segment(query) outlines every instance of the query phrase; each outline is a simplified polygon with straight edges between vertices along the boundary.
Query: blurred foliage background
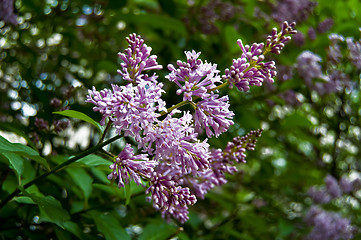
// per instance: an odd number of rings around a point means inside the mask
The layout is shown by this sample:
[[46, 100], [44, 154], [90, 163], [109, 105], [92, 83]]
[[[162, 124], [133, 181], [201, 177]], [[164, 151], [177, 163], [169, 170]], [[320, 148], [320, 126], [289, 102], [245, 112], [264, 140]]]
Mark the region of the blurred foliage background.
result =
[[[86, 91], [94, 86], [98, 89], [109, 87], [111, 83], [124, 84], [116, 72], [119, 64], [117, 53], [127, 47], [125, 37], [134, 32], [141, 35], [164, 68], [158, 72], [167, 92], [164, 96], [168, 107], [181, 101], [181, 97], [174, 94], [177, 88], [163, 77], [168, 73], [166, 64], [185, 59], [184, 50], [202, 51], [201, 58], [217, 64], [222, 73], [241, 52], [236, 42], [239, 38], [246, 44], [264, 42], [267, 35], [284, 20], [296, 21], [299, 34], [288, 44], [280, 55], [266, 57], [276, 61], [279, 72], [274, 84], [251, 88], [250, 92], [222, 89], [221, 93], [230, 95], [231, 108], [235, 113], [235, 125], [224, 135], [209, 140], [213, 147], [224, 147], [233, 137], [261, 127], [265, 129], [254, 152], [247, 155], [247, 163], [239, 166], [240, 172], [228, 178], [228, 183], [215, 189], [190, 209], [190, 220], [181, 226], [174, 222], [166, 223], [145, 199], [145, 192], [134, 184], [130, 203], [126, 204], [125, 192], [109, 182], [106, 177], [109, 164], [100, 156], [92, 155], [29, 188], [34, 197], [20, 196], [2, 207], [0, 214], [0, 235], [2, 239], [103, 239], [305, 239], [312, 229], [305, 219], [306, 212], [314, 204], [307, 192], [311, 186], [322, 186], [328, 174], [339, 180], [344, 177], [351, 181], [360, 178], [361, 165], [360, 160], [361, 118], [360, 97], [360, 69], [355, 68], [346, 57], [336, 64], [331, 62], [327, 54], [330, 45], [329, 34], [335, 33], [358, 40], [360, 36], [361, 16], [361, 3], [356, 0], [339, 1], [243, 0], [132, 0], [36, 0], [30, 1], [14, 0], [14, 8], [18, 24], [0, 21], [0, 136], [37, 150], [34, 154], [29, 149], [11, 150], [22, 147], [2, 141], [0, 156], [0, 194], [2, 199], [43, 172], [46, 168], [40, 159], [46, 159], [51, 168], [69, 157], [96, 144], [99, 138], [98, 132], [87, 123], [52, 113], [67, 109], [81, 111], [99, 122], [101, 115], [93, 112], [91, 104], [85, 104]], [[335, 68], [347, 75], [350, 84], [340, 90], [322, 94], [306, 84], [297, 70], [297, 58], [305, 49], [317, 54], [324, 60], [320, 64], [326, 76]], [[351, 221], [355, 239], [360, 239], [361, 213], [360, 209], [361, 193], [357, 189], [322, 206], [327, 210], [334, 211]], [[124, 138], [120, 143], [111, 145], [112, 151], [119, 151], [124, 145]], [[344, 47], [342, 51], [346, 56], [350, 50]]]

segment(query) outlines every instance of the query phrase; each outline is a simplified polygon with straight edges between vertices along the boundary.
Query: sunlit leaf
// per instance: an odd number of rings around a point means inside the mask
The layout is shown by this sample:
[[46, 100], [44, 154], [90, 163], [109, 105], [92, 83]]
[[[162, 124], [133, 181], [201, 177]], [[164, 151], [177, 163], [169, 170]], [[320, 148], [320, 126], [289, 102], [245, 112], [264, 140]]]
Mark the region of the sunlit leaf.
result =
[[81, 112], [73, 110], [64, 110], [66, 111], [57, 112], [53, 112], [54, 114], [58, 114], [64, 116], [70, 117], [82, 120], [87, 122], [95, 126], [99, 132], [102, 132], [102, 127], [99, 123], [95, 121], [91, 118], [85, 114]]

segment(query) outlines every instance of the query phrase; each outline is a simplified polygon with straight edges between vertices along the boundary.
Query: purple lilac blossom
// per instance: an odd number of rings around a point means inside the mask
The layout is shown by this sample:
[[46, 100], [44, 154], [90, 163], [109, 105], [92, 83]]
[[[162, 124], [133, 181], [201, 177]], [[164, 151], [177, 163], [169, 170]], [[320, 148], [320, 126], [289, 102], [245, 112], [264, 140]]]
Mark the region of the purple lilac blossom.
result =
[[313, 53], [314, 52], [308, 51], [303, 51], [297, 58], [297, 63], [296, 67], [300, 76], [304, 79], [307, 86], [312, 86], [312, 80], [317, 78], [318, 79], [323, 79], [324, 81], [328, 81], [328, 77], [322, 74], [322, 68], [320, 64], [322, 60], [320, 56]]
[[353, 38], [349, 38], [351, 37], [347, 38], [346, 37], [346, 41], [349, 52], [349, 57], [353, 65], [359, 70], [361, 69], [361, 40], [357, 41], [354, 41]]
[[331, 201], [331, 197], [326, 190], [327, 189], [322, 188], [318, 188], [314, 186], [312, 186], [308, 191], [308, 196], [312, 199], [313, 203], [318, 204], [323, 204], [328, 203]]
[[132, 149], [130, 144], [126, 144], [124, 148], [119, 154], [114, 163], [109, 166], [112, 171], [108, 176], [109, 180], [115, 179], [114, 180], [118, 179], [118, 187], [124, 187], [124, 184], [128, 184], [131, 177], [137, 185], [142, 185], [141, 177], [146, 178], [151, 178], [152, 174], [157, 163], [148, 159], [147, 154], [134, 155], [133, 149]]
[[37, 130], [45, 130], [49, 128], [49, 124], [48, 121], [42, 118], [39, 118], [35, 117], [34, 125], [39, 129]]
[[[231, 1], [219, 0], [209, 0], [206, 6], [197, 7], [199, 6], [189, 8], [188, 16], [184, 18], [185, 23], [192, 29], [190, 30], [196, 31], [200, 30], [202, 33], [210, 35], [211, 34], [218, 34], [220, 29], [216, 26], [216, 22], [221, 21], [223, 22], [231, 20], [231, 19], [244, 10], [238, 5], [234, 5]], [[191, 22], [191, 16], [193, 16], [198, 24], [195, 27], [192, 20]], [[200, 29], [196, 29], [197, 26]]]
[[240, 39], [237, 42], [242, 51], [241, 57], [237, 59], [233, 59], [232, 67], [226, 69], [222, 78], [227, 80], [234, 85], [241, 91], [248, 91], [252, 85], [261, 86], [264, 81], [273, 83], [277, 73], [274, 61], [264, 62], [264, 53], [271, 52], [279, 55], [284, 46], [291, 38], [285, 35], [294, 34], [297, 32], [294, 28], [296, 23], [283, 22], [280, 34], [275, 27], [272, 31], [272, 35], [268, 36], [266, 42], [266, 48], [263, 52], [264, 44], [262, 43], [259, 44], [255, 43], [252, 46], [244, 45]]
[[294, 28], [296, 25], [295, 21], [289, 24], [286, 20], [282, 25], [281, 32], [279, 33], [277, 32], [277, 28], [273, 28], [272, 30], [272, 34], [268, 36], [267, 35], [266, 44], [266, 49], [267, 49], [271, 52], [276, 54], [280, 54], [281, 51], [287, 42], [291, 40], [291, 36], [287, 36], [285, 35], [296, 34], [297, 32]]
[[[229, 110], [230, 105], [228, 102], [228, 96], [224, 96], [220, 98], [218, 94], [211, 92], [210, 96], [201, 101], [197, 102], [195, 107], [194, 122], [194, 126], [197, 131], [199, 131], [203, 128], [205, 128], [207, 136], [211, 138], [214, 134], [217, 137], [222, 133], [227, 131], [230, 126], [235, 123], [232, 121], [234, 114], [233, 112]], [[211, 127], [213, 130], [212, 132]]]
[[305, 218], [305, 220], [309, 226], [313, 226], [311, 232], [308, 234], [307, 239], [314, 240], [338, 240], [342, 239], [343, 240], [352, 239], [355, 228], [351, 224], [350, 220], [346, 218], [342, 218], [339, 214], [332, 212], [324, 211], [318, 207], [314, 206], [309, 209], [309, 210]]
[[331, 42], [329, 47], [327, 53], [328, 58], [331, 63], [336, 64], [340, 63], [342, 59], [342, 53], [340, 47], [338, 43], [344, 41], [344, 39], [342, 36], [335, 34], [331, 34], [330, 33], [329, 38]]
[[293, 36], [293, 40], [297, 46], [303, 46], [305, 42], [305, 37], [303, 33], [302, 32], [298, 32]]
[[221, 149], [212, 149], [210, 158], [209, 162], [211, 167], [203, 171], [199, 172], [197, 176], [186, 176], [182, 181], [192, 189], [195, 193], [197, 197], [204, 198], [205, 194], [211, 189], [216, 186], [219, 186], [226, 183], [225, 173], [231, 174], [238, 171], [234, 164], [240, 162], [245, 163], [245, 154], [246, 150], [254, 150], [256, 142], [256, 138], [260, 137], [261, 133], [264, 130], [260, 129], [259, 130], [253, 131], [242, 137], [237, 137], [233, 139], [233, 141], [228, 143], [226, 148], [223, 152]]
[[156, 126], [146, 129], [144, 132], [145, 137], [141, 140], [142, 142], [141, 146], [150, 153], [154, 155], [156, 160], [170, 160], [172, 164], [181, 166], [182, 175], [191, 172], [194, 174], [199, 170], [208, 168], [209, 150], [209, 145], [206, 140], [202, 142], [197, 139], [197, 134], [191, 125], [192, 121], [192, 116], [189, 112], [185, 112], [183, 116], [179, 118], [174, 118], [171, 113], [163, 120], [158, 122]]
[[117, 71], [123, 78], [123, 79], [134, 83], [140, 80], [156, 81], [156, 76], [154, 75], [150, 77], [146, 74], [142, 74], [142, 71], [153, 70], [157, 70], [162, 69], [162, 66], [158, 64], [156, 60], [158, 56], [154, 55], [150, 55], [152, 48], [147, 46], [142, 38], [138, 34], [138, 37], [135, 33], [130, 35], [125, 39], [129, 42], [129, 46], [124, 52], [126, 53], [118, 53], [119, 58], [123, 61], [120, 65], [122, 69]]
[[300, 106], [302, 103], [297, 96], [297, 93], [295, 91], [291, 90], [287, 90], [287, 91], [280, 93], [279, 96], [280, 97], [284, 100], [286, 104], [293, 106]]
[[310, 40], [315, 40], [317, 36], [316, 32], [314, 28], [310, 27], [308, 30], [308, 36]]
[[18, 25], [17, 16], [14, 12], [14, 0], [0, 0], [0, 20], [4, 20], [6, 23], [10, 23], [14, 25]]
[[330, 30], [332, 27], [334, 23], [334, 20], [331, 18], [326, 18], [326, 19], [319, 23], [317, 27], [317, 31], [320, 33], [324, 33]]
[[333, 176], [329, 175], [327, 175], [326, 179], [325, 177], [325, 182], [327, 191], [330, 195], [333, 198], [337, 198], [341, 196], [342, 194], [342, 192], [340, 186], [339, 186], [337, 181]]
[[140, 79], [135, 87], [131, 82], [125, 86], [112, 85], [112, 90], [106, 89], [98, 91], [93, 87], [93, 90], [89, 90], [89, 94], [86, 101], [94, 104], [93, 111], [99, 111], [103, 116], [101, 123], [103, 126], [107, 117], [112, 121], [117, 133], [120, 134], [123, 130], [126, 136], [131, 136], [135, 137], [137, 141], [141, 141], [140, 132], [143, 130], [150, 127], [153, 122], [161, 115], [155, 112], [165, 110], [165, 103], [161, 98], [163, 84], [142, 80]]
[[[177, 91], [178, 96], [183, 93], [183, 100], [192, 101], [192, 96], [195, 96], [203, 98], [207, 98], [209, 95], [208, 91], [216, 87], [215, 83], [220, 83], [222, 78], [218, 75], [219, 71], [216, 64], [206, 63], [208, 62], [203, 63], [202, 60], [198, 59], [200, 52], [197, 53], [193, 50], [192, 52], [186, 51], [185, 54], [187, 58], [187, 62], [177, 61], [178, 68], [177, 69], [171, 64], [168, 65], [168, 69], [172, 72], [165, 77], [170, 81], [176, 83], [179, 88]], [[184, 81], [184, 85], [180, 84]]]
[[279, 0], [275, 2], [277, 3], [273, 6], [272, 18], [273, 18], [280, 23], [284, 21], [294, 21], [300, 23], [308, 19], [309, 15], [311, 15], [314, 9], [317, 5], [317, 2], [306, 0]]
[[255, 145], [257, 141], [257, 138], [261, 136], [263, 129], [257, 129], [259, 130], [254, 130], [250, 131], [247, 135], [240, 137], [241, 136], [236, 137], [230, 142], [227, 145], [227, 146], [224, 151], [224, 159], [227, 161], [232, 161], [245, 163], [245, 157], [246, 159], [245, 150], [249, 150], [253, 151], [255, 149]]
[[237, 43], [241, 48], [243, 53], [239, 59], [233, 59], [232, 65], [230, 69], [226, 68], [223, 78], [228, 80], [229, 82], [233, 84], [241, 91], [248, 91], [252, 85], [261, 86], [264, 80], [268, 81], [273, 82], [273, 78], [276, 74], [275, 67], [275, 63], [272, 61], [263, 63], [264, 58], [262, 48], [263, 50], [264, 43], [258, 44], [254, 43], [251, 47], [249, 45], [243, 46], [242, 40], [238, 40]]
[[[138, 185], [142, 184], [142, 179], [148, 180], [150, 185], [146, 192], [152, 195], [148, 198], [152, 200], [154, 207], [160, 210], [164, 218], [168, 219], [172, 217], [183, 223], [188, 219], [188, 206], [195, 204], [196, 198], [188, 188], [180, 185], [186, 183], [201, 197], [211, 188], [226, 182], [224, 174], [236, 171], [234, 164], [238, 162], [245, 162], [245, 150], [253, 150], [256, 142], [255, 138], [260, 136], [261, 130], [253, 131], [245, 137], [236, 138], [224, 153], [220, 150], [211, 151], [207, 139], [200, 141], [194, 125], [195, 121], [190, 113], [184, 111], [181, 117], [174, 116], [182, 112], [176, 109], [168, 113], [165, 107], [165, 103], [161, 98], [163, 84], [157, 82], [157, 75], [150, 76], [142, 73], [143, 70], [160, 69], [155, 56], [150, 56], [150, 50], [139, 36], [132, 34], [127, 39], [129, 45], [124, 54], [120, 53], [120, 57], [123, 61], [119, 73], [126, 80], [131, 82], [124, 86], [112, 85], [112, 89], [106, 89], [98, 91], [94, 88], [90, 90], [86, 101], [94, 104], [93, 111], [99, 111], [103, 116], [101, 125], [108, 119], [115, 129], [117, 134], [134, 137], [138, 144], [138, 148], [146, 154], [135, 155], [131, 145], [127, 144], [110, 167], [113, 171], [108, 175], [109, 179], [118, 180], [118, 187], [124, 187], [132, 178]], [[232, 123], [233, 112], [229, 111], [228, 96], [220, 97], [213, 92], [217, 82], [222, 82], [215, 64], [204, 63], [198, 58], [200, 53], [186, 51], [187, 63], [177, 62], [179, 69], [169, 66], [171, 72], [167, 77], [181, 88], [178, 92], [183, 92], [187, 101], [199, 99], [197, 103], [191, 102], [193, 106], [207, 116], [207, 123], [204, 127], [211, 126], [214, 133], [207, 133], [211, 136], [219, 134], [227, 130]], [[259, 66], [269, 68], [268, 63], [264, 64], [257, 57], [244, 53], [244, 58], [250, 61], [256, 61]], [[160, 112], [167, 114], [163, 120], [157, 119], [162, 116]], [[266, 75], [264, 69], [259, 69], [260, 74]], [[251, 49], [250, 53], [256, 51], [255, 55], [259, 54], [257, 49]], [[193, 83], [190, 89], [186, 87], [186, 83]], [[185, 89], [179, 82], [185, 82]], [[198, 126], [203, 124], [199, 118]]]
[[170, 216], [172, 216], [176, 219], [182, 223], [188, 220], [188, 206], [195, 204], [197, 200], [195, 195], [191, 194], [189, 188], [185, 187], [178, 186], [176, 182], [169, 176], [163, 176], [154, 172], [152, 177], [150, 179], [150, 187], [146, 190], [146, 194], [151, 194], [151, 197], [149, 199], [153, 200], [153, 206], [157, 209], [161, 211], [163, 218], [169, 219]]
[[339, 182], [339, 185], [343, 192], [343, 193], [347, 193], [345, 194], [352, 192], [354, 190], [353, 181], [349, 181], [346, 177], [342, 177]]

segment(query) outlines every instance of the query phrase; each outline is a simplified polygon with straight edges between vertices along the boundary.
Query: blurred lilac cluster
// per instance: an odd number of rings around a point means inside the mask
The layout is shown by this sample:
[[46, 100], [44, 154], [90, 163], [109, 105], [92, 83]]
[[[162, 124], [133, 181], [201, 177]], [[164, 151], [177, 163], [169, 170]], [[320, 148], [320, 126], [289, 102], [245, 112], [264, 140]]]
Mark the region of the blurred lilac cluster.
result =
[[309, 189], [308, 193], [314, 205], [309, 209], [306, 215], [305, 220], [308, 225], [312, 227], [307, 239], [312, 239], [316, 240], [321, 239], [332, 239], [336, 240], [341, 239], [351, 239], [356, 228], [352, 226], [350, 220], [346, 218], [342, 218], [339, 214], [323, 210], [319, 205], [322, 204], [329, 204], [332, 200], [337, 199], [345, 195], [358, 191], [361, 187], [361, 181], [358, 179], [351, 181], [344, 177], [342, 177], [338, 182], [332, 175], [327, 175], [325, 179], [325, 186], [319, 187], [314, 186]]
[[355, 230], [353, 226], [351, 225], [350, 220], [346, 218], [342, 218], [338, 213], [326, 211], [318, 207], [314, 206], [308, 211], [305, 221], [314, 228], [312, 230], [308, 235], [306, 239], [313, 240], [347, 240], [353, 238], [353, 233]]
[[317, 6], [317, 2], [306, 0], [278, 0], [274, 6], [273, 5], [272, 18], [274, 19], [278, 22], [281, 23], [285, 21], [294, 21], [298, 23], [305, 21], [308, 17], [313, 11], [313, 9]]
[[343, 69], [347, 69], [344, 65], [343, 67], [344, 62], [349, 63], [359, 71], [361, 68], [361, 40], [356, 41], [352, 38], [349, 37], [345, 39], [344, 37], [336, 34], [329, 34], [330, 44], [327, 53], [327, 60], [324, 64], [326, 70], [323, 70], [323, 66], [321, 65], [322, 59], [320, 56], [310, 51], [303, 51], [297, 58], [297, 62], [296, 67], [300, 76], [305, 82], [308, 88], [315, 91], [320, 95], [331, 94], [329, 93], [345, 91], [343, 90], [350, 87], [350, 78]]
[[[216, 65], [199, 59], [200, 54], [193, 51], [185, 53], [187, 62], [177, 61], [177, 66], [168, 65], [170, 73], [165, 77], [179, 87], [177, 94], [183, 94], [183, 101], [178, 104], [167, 109], [166, 104], [161, 97], [163, 84], [158, 82], [156, 73], [150, 76], [143, 71], [161, 69], [156, 60], [156, 56], [150, 54], [151, 48], [146, 45], [141, 37], [132, 33], [127, 39], [129, 46], [124, 52], [119, 54], [122, 61], [121, 68], [118, 72], [129, 83], [124, 86], [112, 85], [112, 89], [106, 89], [98, 91], [94, 88], [90, 90], [86, 101], [94, 104], [93, 110], [102, 113], [101, 125], [112, 125], [115, 129], [117, 134], [132, 137], [138, 142], [137, 146], [144, 154], [135, 155], [134, 150], [128, 143], [114, 160], [110, 168], [112, 172], [108, 175], [108, 179], [117, 180], [119, 187], [124, 187], [131, 179], [139, 185], [143, 185], [147, 180], [148, 186], [146, 191], [155, 208], [159, 210], [166, 219], [174, 218], [182, 223], [188, 220], [188, 207], [192, 205], [197, 201], [196, 196], [202, 198], [211, 188], [226, 183], [225, 174], [237, 171], [235, 164], [245, 162], [246, 150], [254, 150], [257, 138], [261, 135], [262, 130], [252, 131], [245, 136], [234, 138], [224, 150], [218, 149], [212, 149], [208, 143], [208, 139], [200, 140], [198, 133], [205, 129], [207, 137], [218, 136], [227, 130], [233, 123], [232, 119], [234, 114], [229, 108], [228, 96], [219, 96], [218, 89], [231, 84], [238, 85], [234, 81], [235, 77], [231, 75], [220, 76]], [[264, 57], [257, 58], [253, 55], [262, 56], [263, 43], [254, 49], [240, 44], [243, 53], [242, 58], [251, 62], [253, 68], [239, 70], [237, 74], [246, 74], [252, 70], [260, 86], [265, 79], [269, 80], [274, 74], [275, 64], [263, 63]], [[277, 54], [284, 45], [285, 34], [293, 34], [293, 25], [289, 25], [285, 22], [284, 26], [291, 26], [284, 35], [272, 39], [276, 43], [265, 48], [270, 53], [277, 48]], [[194, 116], [188, 111], [181, 111], [177, 108], [189, 103], [194, 110]], [[253, 85], [253, 79], [244, 77], [245, 85]]]
[[6, 23], [10, 23], [14, 25], [18, 25], [17, 16], [14, 12], [14, 0], [0, 0], [0, 20], [2, 20], [6, 22]]
[[234, 4], [230, 1], [220, 0], [210, 0], [207, 5], [199, 7], [197, 6], [189, 8], [190, 13], [184, 19], [185, 23], [192, 29], [194, 28], [194, 23], [191, 22], [192, 20], [191, 16], [195, 16], [196, 24], [199, 25], [200, 31], [205, 34], [218, 34], [220, 30], [217, 26], [216, 22], [219, 21], [225, 22], [230, 20], [243, 11], [242, 7]]

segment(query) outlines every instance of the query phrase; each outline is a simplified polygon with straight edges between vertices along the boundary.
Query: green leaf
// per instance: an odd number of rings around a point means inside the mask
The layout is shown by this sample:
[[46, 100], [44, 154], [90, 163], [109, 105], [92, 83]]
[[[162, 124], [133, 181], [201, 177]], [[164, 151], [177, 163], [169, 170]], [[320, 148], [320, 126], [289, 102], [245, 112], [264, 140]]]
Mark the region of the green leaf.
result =
[[80, 239], [88, 239], [88, 237], [84, 234], [82, 230], [78, 225], [78, 224], [75, 223], [70, 221], [68, 221], [64, 223], [64, 225], [65, 229], [73, 234]]
[[84, 157], [77, 161], [75, 162], [77, 163], [81, 163], [88, 167], [104, 166], [110, 167], [111, 162], [97, 155], [91, 154], [89, 155]]
[[65, 209], [63, 209], [59, 201], [54, 198], [55, 197], [49, 196], [40, 197], [34, 194], [30, 194], [23, 191], [24, 194], [29, 197], [39, 206], [40, 212], [40, 221], [43, 222], [51, 222], [56, 224], [60, 227], [64, 229], [64, 224], [68, 219], [69, 221], [70, 217], [68, 213]]
[[73, 180], [76, 185], [81, 189], [84, 195], [85, 199], [87, 199], [90, 197], [92, 190], [92, 184], [93, 180], [91, 176], [82, 168], [67, 168], [66, 170]]
[[102, 132], [102, 127], [99, 123], [95, 121], [91, 118], [85, 114], [84, 113], [73, 110], [64, 110], [66, 111], [58, 112], [53, 112], [53, 114], [57, 114], [61, 115], [78, 119], [85, 121], [95, 126], [99, 132]]
[[19, 203], [24, 204], [36, 204], [30, 197], [24, 196], [20, 196], [18, 197], [14, 197], [13, 200]]
[[11, 153], [16, 153], [22, 156], [28, 157], [29, 158], [41, 164], [47, 168], [49, 170], [50, 170], [49, 166], [46, 160], [40, 156], [38, 152], [30, 147], [24, 145], [19, 143], [12, 143], [7, 140], [1, 136], [0, 137], [0, 152], [2, 153], [6, 152]]
[[158, 223], [153, 223], [149, 224], [144, 228], [142, 233], [139, 237], [139, 240], [164, 240], [168, 239], [174, 235], [177, 231], [177, 228], [163, 222], [156, 222]]
[[18, 178], [19, 186], [21, 183], [21, 176], [23, 172], [24, 168], [24, 164], [23, 163], [24, 159], [18, 155], [13, 153], [5, 152], [1, 154], [0, 155], [1, 155], [8, 159], [9, 163], [9, 167], [14, 170]]
[[96, 225], [98, 230], [104, 235], [105, 239], [110, 240], [119, 240], [117, 239], [126, 240], [131, 239], [127, 232], [124, 229], [119, 223], [119, 222], [115, 217], [110, 214], [106, 215], [100, 212], [96, 211], [91, 211], [90, 213], [95, 222]]

